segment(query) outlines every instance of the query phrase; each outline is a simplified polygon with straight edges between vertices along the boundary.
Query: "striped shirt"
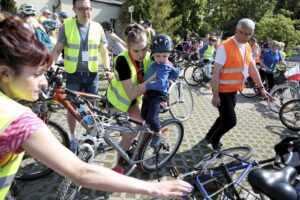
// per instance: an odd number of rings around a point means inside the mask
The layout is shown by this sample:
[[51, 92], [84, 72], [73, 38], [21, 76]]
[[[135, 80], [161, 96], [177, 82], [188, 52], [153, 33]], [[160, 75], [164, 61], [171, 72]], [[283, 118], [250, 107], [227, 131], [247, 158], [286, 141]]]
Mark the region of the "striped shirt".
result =
[[4, 133], [0, 134], [0, 160], [9, 153], [19, 153], [23, 151], [22, 145], [23, 143], [31, 134], [35, 132], [40, 128], [41, 128], [44, 123], [41, 119], [37, 117], [35, 113], [29, 112], [25, 112], [17, 118], [5, 129]]

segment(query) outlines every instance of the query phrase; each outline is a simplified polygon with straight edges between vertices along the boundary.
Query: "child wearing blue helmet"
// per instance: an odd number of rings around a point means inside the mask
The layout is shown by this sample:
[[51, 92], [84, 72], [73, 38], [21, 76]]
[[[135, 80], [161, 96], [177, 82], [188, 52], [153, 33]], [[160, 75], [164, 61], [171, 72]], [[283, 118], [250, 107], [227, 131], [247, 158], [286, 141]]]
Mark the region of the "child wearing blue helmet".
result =
[[156, 79], [146, 84], [146, 94], [144, 94], [142, 106], [141, 111], [142, 118], [146, 121], [150, 128], [155, 134], [150, 144], [150, 146], [156, 149], [160, 146], [161, 140], [161, 126], [159, 118], [160, 104], [168, 99], [168, 91], [169, 81], [177, 78], [179, 74], [179, 70], [173, 67], [171, 62], [168, 59], [172, 50], [172, 40], [168, 35], [164, 34], [160, 34], [153, 37], [151, 46], [151, 50], [152, 56], [154, 61], [145, 75], [144, 78], [146, 80], [150, 77], [156, 72]]

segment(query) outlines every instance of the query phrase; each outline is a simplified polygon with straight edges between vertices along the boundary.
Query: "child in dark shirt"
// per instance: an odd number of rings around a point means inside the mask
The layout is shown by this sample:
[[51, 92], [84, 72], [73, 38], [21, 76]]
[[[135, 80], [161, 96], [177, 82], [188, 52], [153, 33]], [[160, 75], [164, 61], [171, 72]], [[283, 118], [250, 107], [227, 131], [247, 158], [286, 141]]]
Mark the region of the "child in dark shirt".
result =
[[168, 94], [169, 81], [177, 78], [179, 74], [179, 70], [173, 67], [171, 62], [168, 59], [172, 50], [172, 40], [168, 35], [164, 34], [161, 34], [154, 36], [152, 41], [151, 50], [154, 61], [145, 75], [144, 78], [146, 80], [152, 75], [156, 72], [156, 80], [149, 82], [146, 86], [146, 93], [143, 98], [141, 113], [142, 117], [150, 127], [151, 130], [155, 133], [151, 142], [150, 146], [154, 148], [158, 148], [160, 144], [161, 140], [161, 126], [159, 118], [160, 104], [167, 100]]

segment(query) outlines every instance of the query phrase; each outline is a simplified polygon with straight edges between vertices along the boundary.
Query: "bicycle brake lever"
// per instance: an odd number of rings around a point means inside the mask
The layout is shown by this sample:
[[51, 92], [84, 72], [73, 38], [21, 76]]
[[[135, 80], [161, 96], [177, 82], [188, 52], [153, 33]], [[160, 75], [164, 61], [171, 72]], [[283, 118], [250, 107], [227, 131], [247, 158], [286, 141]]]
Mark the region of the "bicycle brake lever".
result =
[[47, 93], [47, 89], [46, 88], [42, 88], [40, 92], [39, 97], [41, 100], [45, 100], [49, 99], [49, 95]]

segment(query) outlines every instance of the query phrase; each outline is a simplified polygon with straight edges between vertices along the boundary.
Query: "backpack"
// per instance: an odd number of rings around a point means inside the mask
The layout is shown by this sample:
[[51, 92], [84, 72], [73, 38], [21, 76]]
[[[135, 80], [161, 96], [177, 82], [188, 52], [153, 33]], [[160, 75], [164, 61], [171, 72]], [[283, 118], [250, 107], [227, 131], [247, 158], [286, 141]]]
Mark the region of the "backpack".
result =
[[50, 36], [45, 32], [41, 29], [40, 28], [36, 28], [35, 31], [35, 35], [38, 40], [42, 43], [51, 51], [53, 47], [53, 46]]
[[289, 137], [282, 140], [282, 141], [275, 145], [274, 150], [275, 148], [275, 153], [276, 153], [274, 165], [278, 166], [279, 167], [283, 167], [287, 165], [290, 166], [295, 167], [297, 170], [299, 174], [300, 170], [300, 138], [298, 137]]

